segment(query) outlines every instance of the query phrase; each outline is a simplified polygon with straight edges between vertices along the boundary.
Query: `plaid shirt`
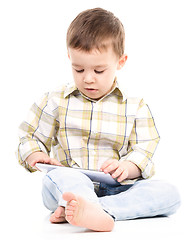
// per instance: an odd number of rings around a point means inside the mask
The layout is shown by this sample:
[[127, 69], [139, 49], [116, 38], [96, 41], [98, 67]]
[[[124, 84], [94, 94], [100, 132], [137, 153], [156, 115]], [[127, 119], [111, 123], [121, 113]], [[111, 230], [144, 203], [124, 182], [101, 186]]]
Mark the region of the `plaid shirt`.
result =
[[30, 171], [35, 171], [24, 161], [30, 154], [37, 151], [42, 151], [49, 154], [52, 149], [53, 157], [61, 162], [64, 166], [79, 167], [89, 169], [99, 170], [104, 161], [111, 159], [116, 159], [120, 161], [128, 160], [136, 164], [141, 170], [143, 178], [150, 178], [154, 173], [154, 165], [152, 161], [153, 154], [159, 141], [159, 136], [153, 118], [149, 109], [142, 99], [134, 98], [127, 98], [121, 90], [116, 81], [112, 91], [101, 99], [97, 101], [88, 98], [78, 91], [74, 85], [68, 85], [57, 91], [45, 94], [42, 99], [31, 107], [27, 120], [20, 125], [19, 132], [20, 142], [17, 154], [19, 163]]

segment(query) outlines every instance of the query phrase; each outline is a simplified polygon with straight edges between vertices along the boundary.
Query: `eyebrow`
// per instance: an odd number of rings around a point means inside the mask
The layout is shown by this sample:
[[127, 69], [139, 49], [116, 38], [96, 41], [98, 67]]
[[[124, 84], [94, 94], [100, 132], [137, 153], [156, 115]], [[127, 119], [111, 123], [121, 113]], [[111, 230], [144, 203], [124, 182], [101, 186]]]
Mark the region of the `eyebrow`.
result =
[[[105, 64], [101, 65], [97, 65], [92, 67], [95, 68], [105, 68], [109, 66], [107, 64], [103, 65]], [[84, 67], [78, 64], [72, 63], [72, 66], [82, 68]]]
[[72, 63], [72, 66], [77, 67], [83, 67], [79, 65], [77, 65], [79, 64]]

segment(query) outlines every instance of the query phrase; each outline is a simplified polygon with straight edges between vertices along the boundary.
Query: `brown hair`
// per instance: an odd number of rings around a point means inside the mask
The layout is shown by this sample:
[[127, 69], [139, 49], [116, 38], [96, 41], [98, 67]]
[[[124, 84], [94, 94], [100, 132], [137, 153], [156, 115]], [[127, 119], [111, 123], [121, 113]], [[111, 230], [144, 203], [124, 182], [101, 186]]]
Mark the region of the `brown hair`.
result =
[[79, 49], [88, 52], [95, 48], [99, 50], [99, 51], [104, 50], [111, 44], [116, 55], [120, 57], [124, 54], [125, 42], [125, 33], [124, 28], [122, 24], [118, 18], [114, 16], [114, 14], [108, 11], [101, 8], [93, 8], [95, 9], [90, 9], [82, 12], [73, 20], [68, 29], [67, 36], [67, 47], [70, 48]]

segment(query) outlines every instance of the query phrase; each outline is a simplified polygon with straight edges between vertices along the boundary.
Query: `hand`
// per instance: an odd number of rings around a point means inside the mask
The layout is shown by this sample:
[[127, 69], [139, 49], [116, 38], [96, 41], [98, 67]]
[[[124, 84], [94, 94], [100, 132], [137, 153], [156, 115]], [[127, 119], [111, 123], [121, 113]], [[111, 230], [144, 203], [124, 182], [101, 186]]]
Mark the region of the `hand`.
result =
[[57, 160], [49, 157], [46, 153], [42, 152], [35, 152], [31, 154], [27, 157], [26, 162], [32, 167], [38, 170], [35, 166], [37, 162], [38, 163], [42, 163], [55, 165], [62, 166], [62, 164]]
[[117, 160], [107, 160], [107, 161], [103, 163], [100, 170], [104, 172], [105, 173], [110, 173], [113, 178], [117, 178], [118, 183], [119, 182], [123, 182], [122, 181], [128, 178], [129, 179], [133, 179], [141, 176], [141, 170], [133, 163], [127, 160], [121, 162]]

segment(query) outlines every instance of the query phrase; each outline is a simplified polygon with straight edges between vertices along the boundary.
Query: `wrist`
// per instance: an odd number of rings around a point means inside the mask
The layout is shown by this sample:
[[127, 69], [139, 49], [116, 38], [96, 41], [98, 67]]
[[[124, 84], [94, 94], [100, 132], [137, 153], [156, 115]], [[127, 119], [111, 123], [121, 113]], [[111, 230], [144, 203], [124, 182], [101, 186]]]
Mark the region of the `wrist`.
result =
[[26, 162], [32, 167], [36, 164], [36, 160], [43, 156], [43, 155], [47, 155], [41, 151], [37, 151], [32, 153], [25, 159], [25, 163]]

